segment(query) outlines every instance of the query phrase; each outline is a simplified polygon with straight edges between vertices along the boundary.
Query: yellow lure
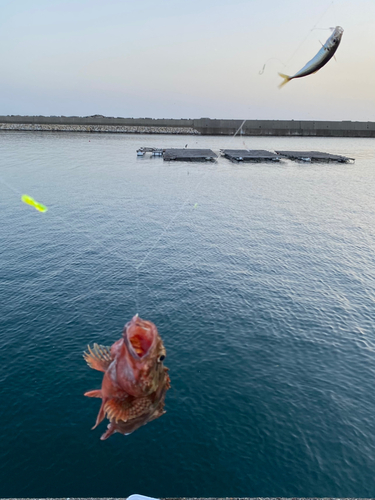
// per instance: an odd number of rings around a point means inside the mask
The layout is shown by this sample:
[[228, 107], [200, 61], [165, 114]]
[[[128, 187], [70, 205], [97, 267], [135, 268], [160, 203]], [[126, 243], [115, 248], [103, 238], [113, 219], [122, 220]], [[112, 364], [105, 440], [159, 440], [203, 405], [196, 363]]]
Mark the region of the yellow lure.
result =
[[39, 211], [41, 212], [45, 212], [49, 209], [47, 207], [40, 203], [39, 203], [36, 201], [31, 197], [27, 195], [22, 195], [21, 200], [25, 203], [35, 208]]

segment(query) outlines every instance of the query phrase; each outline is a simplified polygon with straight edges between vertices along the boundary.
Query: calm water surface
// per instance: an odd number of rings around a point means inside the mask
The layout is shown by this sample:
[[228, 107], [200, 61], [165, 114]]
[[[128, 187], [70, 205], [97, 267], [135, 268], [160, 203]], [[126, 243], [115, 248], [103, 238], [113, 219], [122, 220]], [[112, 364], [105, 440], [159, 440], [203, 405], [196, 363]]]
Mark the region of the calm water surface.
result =
[[[243, 148], [243, 138], [71, 134], [0, 132], [0, 380], [1, 384], [0, 497], [124, 497], [136, 492], [152, 496], [298, 496], [373, 497], [375, 493], [375, 142], [369, 139], [245, 138], [246, 147], [256, 149], [314, 149], [356, 157], [355, 164], [232, 164], [223, 158], [213, 164], [167, 163], [159, 158], [136, 158], [136, 149], [141, 146]], [[118, 434], [103, 442], [98, 440], [106, 425], [92, 431], [100, 401], [83, 397], [83, 392], [100, 387], [101, 375], [86, 366], [81, 356], [88, 343], [111, 344], [120, 337], [123, 326], [136, 312], [155, 323], [165, 343], [172, 384], [166, 399], [167, 414], [126, 437]], [[43, 215], [19, 200], [24, 192], [50, 207]]]

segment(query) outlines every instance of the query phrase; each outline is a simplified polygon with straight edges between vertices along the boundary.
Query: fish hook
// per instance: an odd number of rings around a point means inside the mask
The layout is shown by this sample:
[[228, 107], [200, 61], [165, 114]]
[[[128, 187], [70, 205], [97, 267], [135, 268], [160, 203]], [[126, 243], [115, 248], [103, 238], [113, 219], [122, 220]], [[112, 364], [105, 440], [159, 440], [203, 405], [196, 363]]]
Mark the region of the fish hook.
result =
[[282, 64], [284, 67], [285, 65], [279, 58], [273, 57], [269, 57], [264, 64], [262, 69], [259, 71], [259, 75], [262, 75], [264, 73], [266, 65], [267, 65], [269, 61], [275, 60]]
[[259, 75], [262, 75], [264, 72], [266, 64], [264, 64], [262, 70], [259, 71]]

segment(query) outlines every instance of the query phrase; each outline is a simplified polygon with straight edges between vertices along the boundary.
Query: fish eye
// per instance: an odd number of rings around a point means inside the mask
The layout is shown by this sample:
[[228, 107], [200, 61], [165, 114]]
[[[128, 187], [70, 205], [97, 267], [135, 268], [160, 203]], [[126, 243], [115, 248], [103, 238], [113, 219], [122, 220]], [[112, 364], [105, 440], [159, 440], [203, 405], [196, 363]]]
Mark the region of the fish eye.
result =
[[161, 362], [165, 359], [165, 355], [161, 355], [158, 360], [160, 362]]

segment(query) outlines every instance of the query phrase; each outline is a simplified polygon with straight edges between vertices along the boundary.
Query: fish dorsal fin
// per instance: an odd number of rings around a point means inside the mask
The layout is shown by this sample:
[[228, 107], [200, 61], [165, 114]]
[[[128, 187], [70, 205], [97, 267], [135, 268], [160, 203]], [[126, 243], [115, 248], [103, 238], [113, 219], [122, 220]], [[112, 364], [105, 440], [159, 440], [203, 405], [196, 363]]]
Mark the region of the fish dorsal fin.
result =
[[117, 422], [122, 421], [126, 422], [135, 418], [139, 417], [148, 411], [152, 405], [151, 397], [145, 397], [135, 398], [130, 396], [128, 398], [121, 400], [117, 398], [113, 398], [106, 402], [105, 408], [104, 408], [108, 418], [111, 422], [113, 421]]
[[110, 352], [110, 348], [106, 346], [99, 345], [95, 343], [92, 350], [89, 345], [88, 348], [89, 353], [84, 352], [83, 356], [88, 365], [92, 368], [99, 371], [105, 372], [108, 368], [110, 364], [113, 360]]

